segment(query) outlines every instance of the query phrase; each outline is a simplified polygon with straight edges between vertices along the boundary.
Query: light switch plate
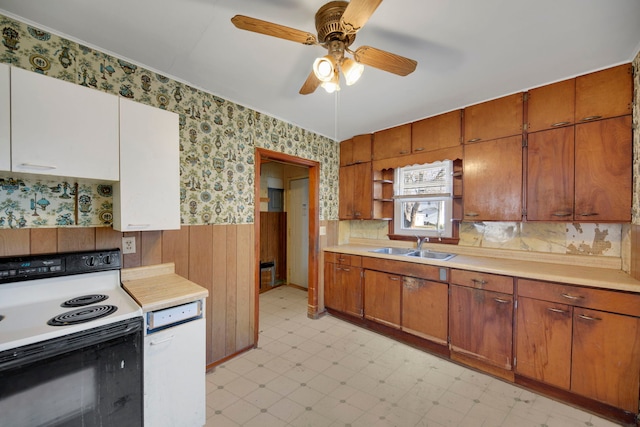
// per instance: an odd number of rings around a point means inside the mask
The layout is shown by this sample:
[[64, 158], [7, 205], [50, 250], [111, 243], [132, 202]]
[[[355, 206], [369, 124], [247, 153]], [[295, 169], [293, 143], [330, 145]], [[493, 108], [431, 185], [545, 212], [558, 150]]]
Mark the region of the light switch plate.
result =
[[136, 246], [135, 237], [123, 237], [122, 240], [122, 253], [125, 254], [131, 254], [136, 253]]

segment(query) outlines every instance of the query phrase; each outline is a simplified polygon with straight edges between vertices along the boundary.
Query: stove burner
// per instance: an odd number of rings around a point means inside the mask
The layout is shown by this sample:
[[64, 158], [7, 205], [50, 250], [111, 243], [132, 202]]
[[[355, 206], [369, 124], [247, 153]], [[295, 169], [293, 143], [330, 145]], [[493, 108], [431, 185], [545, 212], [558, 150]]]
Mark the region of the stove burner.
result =
[[118, 307], [111, 305], [97, 305], [89, 307], [82, 308], [66, 312], [56, 316], [48, 321], [47, 324], [51, 326], [64, 326], [88, 322], [108, 315], [116, 311]]
[[107, 295], [99, 294], [92, 294], [90, 295], [86, 295], [73, 298], [61, 304], [61, 307], [80, 307], [88, 305], [106, 300], [108, 297]]

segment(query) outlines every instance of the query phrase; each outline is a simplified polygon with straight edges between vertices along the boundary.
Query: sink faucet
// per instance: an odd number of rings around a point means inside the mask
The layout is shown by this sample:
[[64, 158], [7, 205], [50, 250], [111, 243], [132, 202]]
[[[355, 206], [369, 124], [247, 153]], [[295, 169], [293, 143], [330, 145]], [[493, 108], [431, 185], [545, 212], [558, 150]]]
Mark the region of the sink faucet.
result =
[[418, 250], [422, 250], [422, 245], [425, 241], [428, 242], [429, 242], [429, 237], [427, 236], [422, 237], [418, 236], [416, 236], [417, 238], [417, 248]]

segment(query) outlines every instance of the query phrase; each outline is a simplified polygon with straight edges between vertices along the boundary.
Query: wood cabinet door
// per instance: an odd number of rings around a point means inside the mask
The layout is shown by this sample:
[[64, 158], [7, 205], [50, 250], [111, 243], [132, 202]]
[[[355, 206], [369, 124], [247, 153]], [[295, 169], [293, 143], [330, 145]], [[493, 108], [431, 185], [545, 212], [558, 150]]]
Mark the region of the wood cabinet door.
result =
[[355, 169], [351, 166], [344, 166], [339, 168], [339, 220], [350, 220], [354, 219], [354, 196], [355, 174]]
[[586, 221], [629, 222], [631, 218], [632, 180], [632, 140], [631, 119], [630, 115], [616, 118], [576, 125], [575, 146], [575, 210], [574, 217], [576, 221]]
[[338, 268], [339, 283], [343, 291], [343, 311], [348, 314], [359, 317], [363, 317], [363, 303], [362, 280], [362, 269], [358, 267], [348, 266], [342, 266]]
[[352, 158], [351, 160], [353, 164], [365, 163], [366, 162], [371, 162], [372, 158], [372, 134], [365, 134], [363, 135], [357, 135], [352, 138]]
[[354, 219], [372, 219], [373, 189], [371, 162], [364, 163], [361, 163], [350, 166], [354, 170], [353, 175], [352, 195], [353, 205], [353, 215]]
[[455, 285], [451, 285], [449, 320], [450, 342], [451, 350], [476, 358], [486, 363], [506, 369], [511, 369], [512, 365], [513, 321], [513, 295], [499, 293]]
[[516, 373], [566, 390], [570, 390], [572, 325], [572, 306], [528, 298], [519, 298], [517, 309], [516, 340], [515, 349], [517, 362], [515, 367]]
[[461, 110], [456, 110], [451, 112], [417, 121], [412, 124], [411, 139], [412, 153], [418, 153], [424, 151], [430, 151], [457, 146], [461, 144], [461, 116], [462, 118]]
[[528, 134], [526, 212], [527, 220], [534, 221], [573, 221], [574, 201], [574, 126]]
[[522, 221], [522, 136], [515, 136], [495, 140], [466, 145], [463, 165], [464, 205], [464, 220], [471, 221], [491, 220], [496, 221]]
[[575, 307], [574, 311], [571, 380], [571, 388], [574, 392], [634, 413], [638, 412], [640, 365], [640, 319], [633, 317]]
[[402, 293], [402, 330], [409, 333], [443, 344], [447, 344], [448, 322], [448, 287], [447, 283], [441, 283], [410, 277], [404, 277]]
[[329, 262], [325, 262], [324, 267], [324, 303], [325, 307], [334, 309], [340, 311], [344, 311], [343, 301], [341, 288], [338, 282], [337, 271], [338, 265]]
[[464, 109], [464, 142], [470, 142], [484, 141], [521, 134], [523, 129], [523, 93], [518, 93], [512, 95], [470, 106]]
[[401, 306], [402, 276], [369, 270], [365, 270], [364, 277], [364, 317], [370, 320], [376, 321], [395, 328], [400, 328], [401, 316]]
[[527, 104], [527, 128], [528, 132], [536, 132], [542, 130], [556, 128], [573, 124], [575, 119], [575, 79], [570, 79], [529, 90]]
[[406, 155], [411, 153], [411, 123], [392, 128], [379, 131], [374, 134], [373, 145], [373, 160], [377, 160], [391, 158]]
[[346, 140], [341, 142], [339, 147], [340, 155], [340, 167], [347, 166], [353, 163], [353, 149], [354, 147], [353, 138]]
[[632, 110], [633, 89], [632, 70], [631, 63], [618, 66], [585, 75], [576, 78], [576, 109], [575, 113], [576, 123], [631, 114]]

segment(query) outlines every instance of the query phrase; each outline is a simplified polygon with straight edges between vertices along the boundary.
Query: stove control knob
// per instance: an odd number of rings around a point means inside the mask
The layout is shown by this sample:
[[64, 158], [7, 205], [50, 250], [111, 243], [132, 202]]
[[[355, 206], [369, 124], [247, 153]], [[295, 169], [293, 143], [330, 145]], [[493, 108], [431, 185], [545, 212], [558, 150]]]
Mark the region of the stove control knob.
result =
[[102, 263], [107, 265], [111, 264], [111, 257], [108, 255], [107, 255], [102, 258]]
[[89, 266], [91, 267], [96, 265], [96, 258], [93, 256], [89, 256], [86, 262], [87, 266]]

